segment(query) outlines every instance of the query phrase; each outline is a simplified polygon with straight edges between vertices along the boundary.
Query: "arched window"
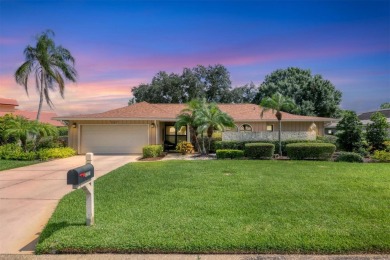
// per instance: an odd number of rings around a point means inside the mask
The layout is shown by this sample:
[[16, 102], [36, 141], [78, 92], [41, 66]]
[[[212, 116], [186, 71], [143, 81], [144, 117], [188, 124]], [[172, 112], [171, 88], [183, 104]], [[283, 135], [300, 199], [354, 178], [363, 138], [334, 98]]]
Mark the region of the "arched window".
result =
[[251, 126], [248, 124], [243, 124], [242, 126], [241, 124], [240, 131], [241, 132], [252, 132], [252, 126]]
[[224, 131], [227, 132], [238, 132], [238, 128], [235, 124], [233, 127], [225, 127]]

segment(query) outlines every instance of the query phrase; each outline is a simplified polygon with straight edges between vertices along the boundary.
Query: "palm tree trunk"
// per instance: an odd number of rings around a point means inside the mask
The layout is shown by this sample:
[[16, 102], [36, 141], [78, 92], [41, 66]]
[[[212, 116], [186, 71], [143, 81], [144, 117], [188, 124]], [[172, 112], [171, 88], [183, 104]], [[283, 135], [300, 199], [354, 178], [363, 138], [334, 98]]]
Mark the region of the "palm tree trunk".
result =
[[279, 131], [278, 135], [279, 141], [279, 156], [282, 156], [282, 152], [281, 137], [281, 125], [282, 127], [281, 122], [281, 120], [279, 120]]
[[43, 70], [41, 74], [40, 91], [40, 96], [39, 105], [37, 113], [36, 121], [39, 121], [40, 116], [43, 102], [44, 94], [44, 75], [45, 77]]

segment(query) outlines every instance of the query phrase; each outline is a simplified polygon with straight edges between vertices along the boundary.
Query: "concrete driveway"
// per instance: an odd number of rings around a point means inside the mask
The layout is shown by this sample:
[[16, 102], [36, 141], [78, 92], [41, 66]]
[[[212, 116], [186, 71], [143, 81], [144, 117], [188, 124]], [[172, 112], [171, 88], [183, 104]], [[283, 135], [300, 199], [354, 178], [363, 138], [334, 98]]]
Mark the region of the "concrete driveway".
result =
[[[71, 185], [66, 185], [66, 179], [67, 171], [71, 169], [85, 164], [85, 156], [75, 156], [70, 158], [60, 159], [19, 168], [4, 171], [0, 171], [0, 254], [20, 254], [32, 253], [35, 247], [39, 235], [46, 224], [61, 198], [66, 194], [72, 191]], [[134, 162], [141, 155], [95, 155], [93, 162], [96, 178], [97, 178], [129, 162]]]

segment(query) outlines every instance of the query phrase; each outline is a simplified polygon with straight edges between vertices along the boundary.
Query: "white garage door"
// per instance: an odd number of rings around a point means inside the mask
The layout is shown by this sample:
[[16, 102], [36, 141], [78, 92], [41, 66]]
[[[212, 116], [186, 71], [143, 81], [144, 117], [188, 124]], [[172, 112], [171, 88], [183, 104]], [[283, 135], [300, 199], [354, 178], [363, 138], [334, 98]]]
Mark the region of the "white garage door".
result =
[[142, 147], [148, 144], [148, 125], [81, 125], [80, 144], [80, 153], [84, 154], [85, 153], [90, 152], [98, 154], [117, 154], [138, 153], [142, 153]]

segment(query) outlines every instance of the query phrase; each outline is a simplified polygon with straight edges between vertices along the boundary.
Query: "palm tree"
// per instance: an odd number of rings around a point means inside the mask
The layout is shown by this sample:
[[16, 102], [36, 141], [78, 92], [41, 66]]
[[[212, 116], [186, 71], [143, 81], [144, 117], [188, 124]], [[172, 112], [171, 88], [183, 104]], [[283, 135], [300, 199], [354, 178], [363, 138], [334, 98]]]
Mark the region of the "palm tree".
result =
[[36, 149], [43, 137], [53, 137], [58, 136], [58, 129], [54, 126], [51, 125], [47, 123], [41, 123], [34, 121], [34, 122], [36, 125], [37, 135], [36, 133], [35, 140], [35, 148], [33, 149]]
[[25, 118], [20, 116], [16, 116], [16, 117], [8, 122], [7, 128], [5, 131], [5, 137], [7, 138], [11, 136], [20, 141], [22, 147], [24, 151], [27, 151], [27, 142], [28, 138], [38, 133], [39, 129], [38, 128], [38, 124], [34, 121], [30, 121]]
[[175, 124], [176, 129], [178, 129], [183, 126], [189, 126], [191, 141], [197, 148], [199, 152], [200, 151], [200, 147], [197, 136], [197, 127], [198, 127], [195, 123], [195, 116], [197, 112], [201, 107], [202, 105], [200, 100], [194, 99], [187, 103], [187, 108], [183, 109], [179, 115], [177, 117], [177, 121]]
[[51, 109], [53, 105], [49, 95], [49, 90], [55, 90], [57, 86], [63, 99], [64, 98], [65, 80], [76, 82], [77, 73], [74, 67], [75, 60], [69, 51], [61, 46], [56, 46], [50, 36], [54, 36], [54, 31], [48, 30], [37, 37], [37, 42], [35, 48], [29, 45], [24, 49], [25, 61], [15, 72], [15, 78], [16, 82], [24, 87], [28, 96], [28, 82], [30, 74], [34, 74], [36, 84], [36, 88], [39, 94], [39, 105], [36, 120], [39, 121], [43, 100], [44, 99]]
[[225, 127], [233, 127], [234, 123], [233, 119], [228, 115], [220, 110], [214, 102], [210, 104], [204, 104], [198, 112], [195, 117], [195, 122], [198, 126], [198, 131], [202, 134], [207, 130], [208, 144], [209, 145], [208, 150], [210, 151], [212, 137], [214, 130], [218, 130], [223, 131]]
[[284, 110], [290, 111], [295, 108], [295, 104], [292, 100], [292, 99], [285, 97], [279, 93], [277, 91], [272, 97], [268, 97], [262, 100], [260, 104], [261, 112], [261, 118], [263, 117], [264, 113], [265, 112], [271, 109], [273, 114], [275, 110], [276, 111], [275, 115], [277, 119], [279, 122], [279, 131], [278, 135], [279, 143], [279, 155], [282, 156], [281, 137], [281, 125], [282, 115], [281, 111], [286, 111]]

